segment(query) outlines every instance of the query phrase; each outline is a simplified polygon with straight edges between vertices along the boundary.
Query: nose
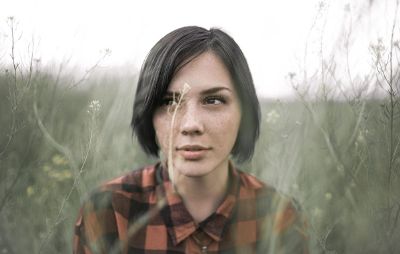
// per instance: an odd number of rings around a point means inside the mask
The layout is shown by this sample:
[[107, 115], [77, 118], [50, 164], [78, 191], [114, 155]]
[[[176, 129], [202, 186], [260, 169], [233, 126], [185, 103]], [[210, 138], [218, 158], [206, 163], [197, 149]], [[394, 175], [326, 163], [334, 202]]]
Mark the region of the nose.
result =
[[202, 135], [204, 132], [204, 126], [201, 119], [199, 106], [194, 103], [190, 103], [188, 102], [184, 104], [181, 113], [179, 126], [181, 134], [186, 136], [195, 135]]

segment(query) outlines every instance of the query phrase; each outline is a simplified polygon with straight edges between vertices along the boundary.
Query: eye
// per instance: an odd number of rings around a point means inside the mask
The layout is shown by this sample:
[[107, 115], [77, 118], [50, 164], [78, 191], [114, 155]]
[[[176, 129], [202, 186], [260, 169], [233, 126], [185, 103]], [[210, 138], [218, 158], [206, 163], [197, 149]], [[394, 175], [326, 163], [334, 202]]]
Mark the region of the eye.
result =
[[212, 96], [208, 96], [205, 98], [204, 99], [204, 104], [208, 104], [215, 105], [225, 104], [226, 102], [225, 98], [221, 96], [217, 96], [216, 95]]
[[179, 99], [179, 95], [173, 96], [167, 95], [169, 96], [165, 96], [161, 101], [160, 106], [172, 106], [178, 103]]
[[162, 106], [172, 106], [174, 103], [175, 102], [173, 97], [167, 97], [163, 98], [160, 104]]

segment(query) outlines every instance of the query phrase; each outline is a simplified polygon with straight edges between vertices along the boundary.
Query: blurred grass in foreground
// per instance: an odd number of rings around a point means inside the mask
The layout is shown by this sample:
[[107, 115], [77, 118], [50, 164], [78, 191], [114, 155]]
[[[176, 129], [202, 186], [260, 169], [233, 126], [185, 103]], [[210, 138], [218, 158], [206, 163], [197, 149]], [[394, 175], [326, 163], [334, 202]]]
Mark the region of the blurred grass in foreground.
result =
[[[0, 244], [2, 253], [71, 253], [71, 239], [74, 222], [81, 202], [87, 193], [101, 182], [154, 161], [143, 154], [135, 140], [131, 136], [129, 125], [136, 77], [119, 78], [105, 77], [88, 79], [84, 89], [71, 89], [68, 83], [57, 83], [57, 76], [42, 72], [35, 73], [24, 93], [21, 87], [26, 83], [22, 76], [15, 87], [12, 77], [3, 73], [0, 77], [0, 145], [0, 182]], [[387, 123], [383, 107], [387, 100], [347, 101], [311, 101], [312, 111], [308, 110], [303, 101], [262, 101], [263, 118], [261, 135], [254, 159], [241, 168], [259, 176], [282, 191], [296, 197], [302, 205], [309, 219], [310, 229], [313, 239], [313, 253], [389, 253], [399, 247], [396, 241], [399, 236], [398, 218], [400, 185], [398, 179], [400, 161], [397, 150], [392, 163], [393, 174], [389, 176], [389, 145]], [[20, 96], [15, 108], [12, 98], [14, 86]], [[397, 141], [400, 131], [398, 117], [393, 126]], [[38, 116], [45, 130], [38, 125]], [[52, 137], [53, 141], [46, 137], [45, 131]], [[361, 121], [359, 113], [364, 106]], [[37, 116], [33, 107], [36, 102]]]
[[[320, 64], [315, 73], [301, 75], [289, 72], [288, 81], [298, 95], [293, 101], [262, 100], [262, 119], [261, 134], [253, 160], [239, 168], [254, 174], [283, 192], [296, 197], [308, 218], [311, 240], [311, 253], [398, 253], [400, 249], [400, 101], [400, 58], [400, 46], [394, 19], [391, 37], [387, 43], [380, 39], [369, 47], [374, 64], [363, 77], [353, 77], [348, 63], [350, 32], [338, 39], [338, 50], [326, 58], [320, 49]], [[87, 72], [80, 78], [62, 71], [49, 71], [40, 68], [40, 62], [32, 57], [18, 62], [14, 46], [16, 41], [12, 35], [9, 55], [12, 63], [0, 63], [0, 253], [71, 253], [73, 228], [80, 204], [90, 190], [106, 180], [155, 161], [146, 157], [132, 137], [129, 127], [137, 74], [95, 74]], [[10, 27], [13, 32], [13, 21], [10, 17]], [[325, 24], [321, 17], [319, 23]]]

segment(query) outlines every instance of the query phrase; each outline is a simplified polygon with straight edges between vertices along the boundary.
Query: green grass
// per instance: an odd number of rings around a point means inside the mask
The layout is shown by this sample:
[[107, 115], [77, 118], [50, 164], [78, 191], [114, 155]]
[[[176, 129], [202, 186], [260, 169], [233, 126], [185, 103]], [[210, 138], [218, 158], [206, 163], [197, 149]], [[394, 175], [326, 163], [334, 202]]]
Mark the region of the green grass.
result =
[[[10, 75], [0, 74], [0, 152], [4, 151], [0, 156], [0, 246], [2, 253], [71, 253], [73, 227], [80, 204], [90, 190], [104, 181], [146, 164], [154, 162], [156, 158], [147, 158], [140, 149], [129, 128], [136, 76], [122, 78], [114, 77], [94, 77], [86, 81], [77, 88], [69, 88], [68, 76], [56, 85], [57, 76], [39, 71], [33, 78], [30, 85], [24, 88], [23, 76], [19, 78], [16, 86]], [[262, 130], [253, 161], [239, 167], [254, 174], [283, 192], [293, 196], [301, 203], [308, 218], [312, 240], [312, 253], [395, 253], [399, 248], [398, 240], [400, 228], [396, 215], [399, 210], [400, 187], [399, 180], [400, 158], [398, 150], [392, 155], [392, 173], [389, 175], [390, 147], [389, 117], [385, 116], [382, 106], [388, 102], [384, 100], [370, 100], [365, 102], [365, 110], [357, 126], [363, 101], [348, 102], [325, 100], [304, 102], [300, 101], [270, 101], [262, 100]], [[39, 127], [37, 115], [56, 143], [64, 149], [59, 149], [47, 138]], [[399, 142], [400, 122], [398, 118], [394, 120], [392, 140]], [[97, 99], [101, 105], [100, 111], [88, 113], [90, 102]], [[13, 93], [18, 95], [18, 106], [12, 110]], [[34, 111], [35, 100], [37, 104], [38, 116]]]

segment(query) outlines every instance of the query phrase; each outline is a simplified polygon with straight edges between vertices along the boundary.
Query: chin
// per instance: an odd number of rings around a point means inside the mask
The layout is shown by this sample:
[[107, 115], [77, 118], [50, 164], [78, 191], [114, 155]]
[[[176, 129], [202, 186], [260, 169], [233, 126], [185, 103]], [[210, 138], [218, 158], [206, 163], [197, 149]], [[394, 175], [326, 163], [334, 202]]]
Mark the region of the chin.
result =
[[214, 167], [206, 165], [205, 165], [204, 161], [198, 160], [200, 161], [179, 161], [174, 165], [175, 169], [175, 171], [179, 173], [177, 174], [183, 175], [187, 177], [202, 177], [207, 175], [212, 172]]
[[182, 176], [184, 176], [190, 178], [201, 178], [205, 176], [206, 175], [208, 174], [204, 174], [199, 172], [193, 172], [183, 171], [179, 170], [179, 174]]

